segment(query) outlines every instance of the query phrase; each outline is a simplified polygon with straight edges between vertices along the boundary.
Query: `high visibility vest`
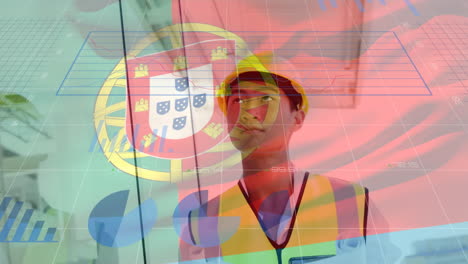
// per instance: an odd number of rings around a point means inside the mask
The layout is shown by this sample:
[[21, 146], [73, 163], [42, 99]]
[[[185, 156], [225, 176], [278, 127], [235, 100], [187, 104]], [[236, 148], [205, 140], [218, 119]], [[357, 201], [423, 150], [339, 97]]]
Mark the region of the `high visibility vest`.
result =
[[[213, 248], [198, 248], [192, 259], [196, 259], [204, 256], [207, 259], [221, 257], [225, 262], [234, 264], [257, 263], [308, 263], [305, 261], [319, 257], [334, 256], [340, 249], [340, 242], [352, 239], [363, 242], [366, 234], [367, 200], [367, 193], [365, 188], [359, 185], [332, 178], [316, 175], [306, 176], [301, 189], [298, 208], [293, 218], [293, 228], [286, 245], [283, 249], [275, 249], [268, 239], [255, 215], [238, 185], [231, 188], [219, 196], [216, 207], [218, 217], [240, 217], [240, 225], [236, 232], [226, 241], [217, 247]], [[221, 224], [217, 229], [223, 229]], [[299, 262], [290, 262], [293, 260], [299, 260]], [[220, 234], [224, 230], [217, 230]]]

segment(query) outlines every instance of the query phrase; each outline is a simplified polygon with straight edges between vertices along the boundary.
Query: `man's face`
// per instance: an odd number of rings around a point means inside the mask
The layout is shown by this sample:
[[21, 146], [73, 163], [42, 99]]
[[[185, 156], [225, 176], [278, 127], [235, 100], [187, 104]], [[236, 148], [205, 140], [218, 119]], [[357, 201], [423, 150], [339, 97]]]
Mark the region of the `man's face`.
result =
[[272, 84], [267, 84], [260, 82], [241, 81], [237, 86], [231, 88], [232, 95], [227, 97], [227, 119], [231, 140], [235, 147], [241, 151], [247, 151], [256, 149], [256, 151], [266, 152], [287, 150], [287, 147], [291, 134], [300, 127], [304, 116], [302, 110], [291, 110], [290, 101], [281, 89]]

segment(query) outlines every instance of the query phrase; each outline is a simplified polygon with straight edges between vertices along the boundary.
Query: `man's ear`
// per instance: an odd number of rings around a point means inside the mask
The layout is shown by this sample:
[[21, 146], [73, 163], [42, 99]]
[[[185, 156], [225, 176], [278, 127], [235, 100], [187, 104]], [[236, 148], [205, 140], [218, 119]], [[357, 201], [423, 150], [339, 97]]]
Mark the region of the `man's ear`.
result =
[[294, 131], [295, 131], [299, 130], [302, 126], [305, 118], [305, 113], [302, 109], [300, 110], [295, 111], [294, 119], [295, 123]]

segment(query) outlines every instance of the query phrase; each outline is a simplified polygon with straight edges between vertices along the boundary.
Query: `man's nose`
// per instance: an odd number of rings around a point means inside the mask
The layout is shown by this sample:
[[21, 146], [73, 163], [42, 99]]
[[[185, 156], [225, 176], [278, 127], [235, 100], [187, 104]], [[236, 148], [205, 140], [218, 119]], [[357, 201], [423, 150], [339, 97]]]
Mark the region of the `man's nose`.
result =
[[263, 122], [267, 113], [268, 109], [268, 104], [263, 104], [259, 105], [255, 100], [251, 100], [251, 101], [244, 102], [241, 107], [240, 115], [240, 119], [242, 122], [246, 122], [252, 119], [252, 120], [256, 120], [259, 122]]
[[248, 124], [253, 122], [258, 122], [258, 118], [255, 116], [246, 111], [242, 111], [239, 118], [240, 122], [244, 124]]

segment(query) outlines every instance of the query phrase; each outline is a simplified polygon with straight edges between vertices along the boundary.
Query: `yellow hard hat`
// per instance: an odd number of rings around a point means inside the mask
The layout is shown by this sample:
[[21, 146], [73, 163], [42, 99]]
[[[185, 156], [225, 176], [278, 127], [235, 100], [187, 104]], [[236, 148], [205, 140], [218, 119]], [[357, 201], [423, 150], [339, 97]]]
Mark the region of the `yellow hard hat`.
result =
[[259, 72], [265, 82], [269, 82], [273, 81], [275, 75], [290, 81], [295, 91], [301, 95], [302, 101], [300, 105], [298, 105], [298, 109], [304, 111], [307, 115], [308, 107], [308, 101], [304, 89], [296, 80], [298, 75], [295, 67], [285, 60], [274, 56], [272, 52], [266, 52], [249, 56], [241, 60], [237, 63], [235, 71], [228, 75], [221, 84], [217, 91], [217, 96], [218, 104], [225, 115], [227, 111], [226, 107], [226, 96], [231, 94], [230, 84], [241, 74], [249, 72]]

